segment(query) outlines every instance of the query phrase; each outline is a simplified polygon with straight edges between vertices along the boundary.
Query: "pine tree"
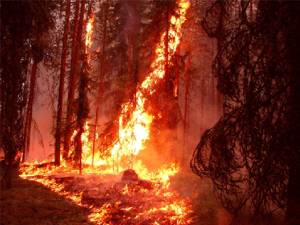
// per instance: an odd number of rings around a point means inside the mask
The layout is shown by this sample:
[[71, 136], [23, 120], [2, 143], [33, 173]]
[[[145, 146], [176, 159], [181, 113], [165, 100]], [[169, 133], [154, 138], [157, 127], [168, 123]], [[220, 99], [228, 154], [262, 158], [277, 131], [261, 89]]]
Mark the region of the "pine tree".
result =
[[68, 44], [69, 27], [70, 27], [69, 21], [70, 15], [70, 7], [71, 3], [70, 0], [67, 0], [66, 4], [65, 17], [63, 40], [61, 59], [60, 71], [59, 84], [59, 89], [57, 107], [56, 127], [55, 136], [55, 161], [56, 165], [60, 165], [60, 154], [61, 144], [62, 124], [63, 106], [64, 86], [66, 65], [66, 63]]
[[79, 31], [81, 29], [79, 25], [80, 21], [79, 17], [80, 5], [81, 3], [81, 6], [82, 10], [84, 5], [82, 1], [76, 0], [75, 12], [74, 16], [73, 23], [72, 43], [71, 62], [71, 66], [68, 83], [68, 89], [67, 108], [65, 125], [64, 138], [64, 150], [63, 155], [64, 159], [67, 159], [69, 154], [70, 146], [70, 141], [72, 132], [74, 129], [74, 123], [73, 119], [74, 115], [74, 98], [76, 85], [75, 87], [78, 70], [78, 54], [79, 48], [78, 41], [81, 37], [81, 35]]

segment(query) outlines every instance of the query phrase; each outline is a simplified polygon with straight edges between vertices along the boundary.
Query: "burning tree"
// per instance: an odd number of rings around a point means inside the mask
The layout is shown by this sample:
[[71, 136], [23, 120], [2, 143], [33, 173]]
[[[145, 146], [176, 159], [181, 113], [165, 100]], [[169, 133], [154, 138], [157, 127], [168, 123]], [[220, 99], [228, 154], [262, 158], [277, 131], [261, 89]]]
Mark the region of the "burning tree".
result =
[[[91, 138], [90, 126], [86, 114], [84, 117], [80, 116], [85, 111], [87, 100], [83, 101], [86, 91], [82, 91], [82, 86], [79, 87], [78, 103], [82, 105], [78, 107], [77, 122], [78, 127], [70, 138], [70, 141], [75, 141], [74, 151], [77, 161], [81, 156], [80, 149], [83, 149], [82, 159], [85, 164], [93, 164], [94, 160], [96, 165], [113, 165], [116, 170], [119, 167], [133, 167], [135, 157], [139, 154], [141, 150], [146, 148], [146, 142], [150, 137], [151, 125], [153, 120], [158, 118], [157, 111], [152, 110], [153, 100], [157, 91], [164, 82], [167, 76], [169, 78], [172, 67], [175, 67], [174, 60], [177, 49], [180, 42], [182, 26], [186, 19], [186, 13], [191, 3], [182, 0], [178, 2], [172, 15], [171, 10], [167, 18], [168, 26], [164, 27], [154, 51], [153, 61], [144, 80], [136, 88], [136, 92], [132, 98], [127, 102], [121, 105], [121, 111], [117, 121], [118, 127], [116, 138], [110, 147], [106, 149], [107, 154], [97, 150], [97, 158], [95, 155], [95, 132]], [[83, 70], [81, 75], [87, 72], [83, 59]], [[121, 160], [126, 160], [125, 164], [121, 165]], [[95, 128], [98, 125], [94, 124]]]
[[66, 115], [64, 135], [64, 142], [63, 140], [64, 145], [63, 158], [67, 160], [69, 158], [70, 146], [71, 136], [74, 129], [75, 111], [75, 100], [76, 82], [78, 79], [78, 74], [80, 70], [79, 66], [80, 64], [79, 58], [80, 52], [80, 46], [82, 46], [82, 37], [83, 23], [86, 4], [86, 0], [82, 1], [76, 1], [74, 18], [73, 19], [74, 24], [72, 34], [72, 42], [71, 61], [68, 85], [67, 110]]
[[193, 171], [201, 176], [207, 176], [211, 178], [216, 192], [227, 209], [236, 214], [247, 208], [254, 214], [252, 223], [267, 222], [274, 210], [279, 208], [286, 211], [286, 223], [291, 224], [299, 224], [300, 197], [299, 192], [300, 184], [297, 178], [300, 171], [299, 132], [299, 92], [300, 88], [299, 75], [299, 65], [295, 62], [299, 60], [299, 22], [300, 4], [296, 2], [270, 1], [252, 1], [215, 1], [208, 10], [203, 25], [209, 35], [216, 38], [218, 42], [218, 51], [215, 61], [214, 68], [219, 80], [218, 87], [224, 97], [224, 114], [214, 127], [206, 131], [195, 151], [191, 164]]
[[92, 43], [93, 23], [94, 19], [92, 11], [92, 4], [90, 7], [88, 14], [88, 18], [86, 24], [86, 31], [84, 43], [84, 50], [82, 63], [81, 68], [78, 91], [79, 92], [78, 97], [78, 102], [77, 119], [76, 123], [77, 131], [75, 138], [75, 144], [74, 157], [78, 165], [79, 161], [80, 173], [82, 167], [81, 162], [82, 164], [82, 135], [84, 131], [86, 121], [88, 117], [89, 109], [88, 96], [87, 98], [88, 88], [89, 77], [90, 61], [90, 56], [89, 51], [91, 47]]
[[55, 137], [55, 163], [60, 166], [61, 148], [61, 144], [62, 128], [63, 106], [64, 88], [65, 82], [66, 64], [67, 58], [68, 42], [68, 38], [70, 26], [69, 22], [70, 18], [71, 8], [71, 1], [69, 0], [66, 2], [65, 19], [64, 27], [63, 40], [60, 68], [59, 85], [59, 89], [57, 104], [56, 126]]
[[134, 102], [128, 102], [122, 105], [122, 110], [119, 119], [119, 134], [117, 143], [112, 147], [112, 156], [117, 162], [121, 160], [123, 156], [130, 157], [140, 154], [139, 153], [144, 147], [145, 141], [149, 139], [150, 126], [155, 116], [151, 114], [147, 108], [147, 100], [155, 93], [157, 84], [166, 76], [166, 63], [168, 67], [173, 64], [171, 60], [175, 53], [180, 42], [181, 28], [186, 19], [185, 17], [186, 11], [189, 6], [189, 2], [185, 1], [179, 1], [177, 11], [178, 16], [170, 16], [170, 25], [165, 32], [162, 33], [158, 44], [155, 50], [154, 60], [150, 66], [151, 69], [148, 75], [141, 84], [137, 86]]

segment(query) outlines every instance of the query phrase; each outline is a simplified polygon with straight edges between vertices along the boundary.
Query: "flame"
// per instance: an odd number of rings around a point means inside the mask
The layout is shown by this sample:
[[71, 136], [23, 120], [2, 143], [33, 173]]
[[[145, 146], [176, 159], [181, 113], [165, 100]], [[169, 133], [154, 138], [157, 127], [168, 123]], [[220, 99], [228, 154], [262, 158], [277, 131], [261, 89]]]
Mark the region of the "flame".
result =
[[[86, 191], [87, 187], [80, 191], [75, 192], [76, 188], [71, 189], [69, 184], [65, 185], [52, 178], [57, 174], [77, 174], [78, 170], [69, 166], [62, 160], [61, 166], [57, 167], [51, 164], [42, 167], [37, 166], [33, 163], [23, 164], [21, 170], [21, 177], [37, 181], [41, 183], [57, 193], [69, 199], [78, 205], [89, 208], [90, 213], [89, 220], [98, 224], [111, 224], [113, 216], [121, 211], [131, 216], [123, 217], [124, 224], [139, 224], [144, 219], [154, 222], [151, 224], [191, 224], [190, 214], [191, 205], [170, 189], [170, 179], [180, 170], [176, 164], [164, 165], [156, 171], [149, 171], [142, 162], [136, 158], [142, 150], [146, 148], [146, 142], [150, 137], [150, 130], [153, 120], [161, 115], [152, 115], [146, 108], [145, 103], [156, 90], [156, 86], [165, 76], [165, 62], [172, 66], [172, 59], [180, 42], [182, 26], [186, 19], [186, 13], [190, 5], [189, 0], [178, 0], [178, 7], [176, 10], [176, 15], [170, 16], [170, 26], [168, 31], [163, 32], [155, 49], [155, 56], [153, 61], [150, 66], [150, 71], [142, 83], [137, 86], [134, 103], [130, 102], [124, 103], [121, 107], [121, 111], [118, 122], [119, 127], [118, 134], [118, 139], [114, 145], [110, 148], [110, 156], [103, 156], [98, 150], [94, 156], [94, 166], [102, 166], [97, 168], [83, 167], [84, 174], [97, 174], [102, 183], [105, 174], [116, 174], [115, 165], [120, 170], [130, 167], [137, 172], [141, 182], [146, 180], [151, 182], [151, 187], [149, 188], [129, 183], [125, 185], [118, 183], [106, 191], [103, 195], [107, 200], [103, 205], [99, 206], [84, 204], [82, 200], [84, 191]], [[92, 151], [91, 130], [87, 120], [84, 126], [84, 131], [81, 136], [82, 146], [82, 161], [83, 165], [92, 165]], [[89, 51], [92, 46], [92, 41], [94, 18], [93, 13], [86, 24], [85, 45], [85, 52], [89, 63], [90, 57]], [[166, 58], [165, 39], [168, 33], [168, 58]], [[71, 138], [72, 142], [78, 131], [75, 130]], [[126, 163], [122, 165], [120, 163], [124, 158]], [[97, 179], [94, 175], [92, 179]], [[133, 205], [125, 205], [129, 203]]]
[[[27, 164], [23, 164], [21, 168], [21, 178], [32, 180], [42, 184], [59, 195], [67, 199], [83, 208], [87, 208], [89, 212], [88, 219], [95, 224], [110, 224], [117, 218], [121, 218], [123, 222], [117, 224], [140, 224], [144, 222], [151, 224], [187, 225], [192, 224], [192, 215], [191, 204], [188, 200], [181, 197], [174, 191], [168, 188], [168, 186], [161, 185], [160, 180], [154, 181], [159, 178], [160, 174], [151, 174], [153, 181], [150, 188], [140, 186], [136, 183], [125, 183], [119, 182], [115, 183], [110, 177], [106, 182], [103, 175], [87, 177], [77, 176], [76, 175], [70, 176], [70, 167], [61, 166], [61, 167], [50, 166], [42, 167], [41, 165]], [[84, 201], [84, 195], [95, 190], [100, 190], [96, 196], [95, 200], [89, 203]], [[177, 172], [175, 168], [166, 168], [160, 169], [161, 173], [165, 173], [173, 174]], [[96, 202], [106, 199], [102, 205]], [[67, 172], [67, 180], [63, 174]], [[169, 177], [166, 177], [168, 182], [169, 184]], [[149, 177], [148, 172], [145, 176]], [[33, 171], [39, 171], [36, 173]]]
[[[89, 68], [90, 64], [90, 55], [89, 51], [92, 45], [93, 28], [94, 22], [94, 15], [92, 12], [85, 27], [85, 49], [86, 61]], [[81, 135], [82, 147], [82, 153], [83, 153], [82, 157], [87, 158], [88, 156], [86, 155], [90, 155], [91, 151], [91, 146], [89, 138], [90, 131], [89, 128], [88, 123], [86, 120], [84, 127], [84, 131]], [[73, 133], [71, 136], [71, 141], [73, 142], [76, 135], [78, 131], [76, 130], [75, 129]], [[65, 164], [64, 159], [61, 158], [61, 161]], [[69, 158], [72, 154], [72, 151], [70, 152], [69, 153]]]
[[[145, 148], [145, 142], [149, 139], [150, 133], [150, 127], [155, 116], [150, 114], [145, 107], [145, 102], [148, 97], [154, 93], [156, 84], [165, 77], [165, 62], [172, 63], [171, 59], [174, 55], [180, 42], [182, 26], [186, 20], [186, 13], [191, 4], [186, 0], [178, 0], [178, 7], [176, 10], [176, 16], [171, 16], [170, 21], [170, 28], [161, 35], [159, 43], [156, 47], [154, 60], [150, 67], [151, 71], [142, 83], [137, 88], [135, 96], [136, 103], [128, 102], [122, 105], [121, 112], [119, 119], [119, 138], [117, 142], [111, 150], [112, 156], [117, 162], [123, 158], [121, 157], [135, 156], [139, 154], [139, 152]], [[168, 57], [166, 60], [165, 40], [167, 34], [168, 36]], [[125, 119], [128, 114], [130, 115], [128, 120]]]
[[85, 51], [87, 54], [88, 49], [91, 48], [92, 42], [93, 28], [94, 20], [94, 16], [92, 13], [90, 18], [89, 18], [87, 23], [86, 26], [85, 43]]
[[[145, 168], [141, 162], [134, 158], [145, 148], [146, 141], [150, 139], [150, 130], [153, 120], [160, 115], [153, 115], [145, 108], [145, 103], [148, 99], [155, 91], [156, 84], [165, 77], [165, 62], [167, 61], [169, 65], [172, 65], [172, 58], [176, 52], [178, 46], [180, 42], [182, 26], [186, 20], [186, 13], [190, 5], [189, 0], [179, 0], [176, 15], [170, 16], [170, 25], [168, 31], [164, 31], [161, 36], [160, 40], [155, 49], [155, 56], [153, 61], [150, 66], [150, 71], [142, 83], [137, 88], [134, 102], [126, 102], [121, 107], [121, 112], [118, 121], [119, 128], [118, 133], [118, 139], [110, 150], [111, 156], [109, 157], [103, 157], [99, 151], [96, 152], [94, 156], [94, 165], [99, 166], [112, 165], [103, 171], [101, 173], [113, 173], [129, 167], [134, 169], [143, 177], [151, 178], [152, 174]], [[91, 165], [93, 156], [92, 153], [92, 143], [90, 135], [90, 128], [87, 121], [85, 124], [84, 131], [81, 138], [83, 147], [83, 151], [82, 160], [84, 164]], [[86, 50], [91, 47], [92, 39], [91, 39], [93, 30], [94, 16], [92, 15], [89, 19], [86, 28], [86, 37], [85, 35]], [[168, 59], [166, 59], [165, 40], [167, 33], [168, 35]], [[165, 175], [162, 172], [160, 179], [165, 180], [164, 176], [169, 176], [165, 170]], [[74, 131], [72, 138], [75, 136], [77, 131]], [[121, 161], [126, 162], [121, 165]], [[174, 167], [172, 164], [170, 167]]]

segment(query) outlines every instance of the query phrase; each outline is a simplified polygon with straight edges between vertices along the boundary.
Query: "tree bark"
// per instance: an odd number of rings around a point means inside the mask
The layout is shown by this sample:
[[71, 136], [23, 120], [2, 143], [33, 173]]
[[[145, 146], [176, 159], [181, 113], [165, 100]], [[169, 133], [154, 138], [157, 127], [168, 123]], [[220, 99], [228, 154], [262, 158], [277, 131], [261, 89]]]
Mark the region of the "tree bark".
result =
[[62, 113], [63, 101], [64, 89], [65, 69], [66, 65], [67, 47], [69, 30], [70, 4], [70, 0], [67, 0], [67, 1], [64, 30], [63, 39], [62, 53], [61, 60], [60, 74], [59, 87], [59, 92], [57, 106], [56, 130], [55, 137], [55, 163], [56, 165], [60, 165], [60, 150], [61, 140], [62, 120]]
[[[84, 131], [84, 123], [87, 116], [86, 113], [86, 99], [87, 77], [87, 71], [88, 67], [87, 60], [87, 55], [83, 54], [84, 57], [82, 62], [80, 64], [82, 65], [81, 68], [79, 84], [79, 90], [78, 103], [77, 114], [76, 127], [78, 132], [77, 133], [75, 137], [75, 162], [79, 163], [80, 175], [81, 173], [81, 167], [82, 147], [82, 143], [81, 138], [82, 134]], [[84, 48], [82, 40], [83, 27], [84, 23], [83, 23], [85, 11], [85, 0], [81, 2], [80, 14], [77, 37], [76, 42], [77, 40], [77, 45], [80, 49]], [[80, 52], [77, 52], [77, 61], [79, 61], [78, 58], [78, 53]]]
[[82, 142], [81, 137], [84, 131], [84, 127], [88, 114], [88, 101], [87, 96], [88, 76], [88, 63], [86, 59], [83, 63], [81, 74], [80, 73], [79, 90], [78, 108], [77, 115], [77, 125], [78, 131], [75, 137], [75, 160], [79, 167], [80, 174], [81, 174], [82, 166]]
[[103, 84], [104, 72], [105, 52], [107, 24], [107, 12], [108, 4], [104, 2], [103, 26], [103, 30], [102, 47], [102, 55], [100, 59], [100, 65], [99, 84], [98, 89], [97, 100], [96, 113], [95, 120], [94, 124], [95, 124], [93, 136], [92, 156], [92, 167], [94, 164], [95, 144], [96, 139], [97, 127], [99, 114], [100, 104], [101, 99], [103, 91]]
[[[64, 140], [64, 147], [63, 158], [66, 159], [68, 158], [70, 146], [70, 141], [72, 129], [72, 122], [73, 108], [75, 89], [75, 78], [78, 61], [78, 51], [79, 51], [77, 39], [78, 33], [78, 23], [79, 9], [80, 1], [78, 0], [76, 2], [74, 20], [74, 25], [72, 37], [72, 43], [71, 64], [71, 68], [69, 76], [68, 98], [67, 101], [67, 109], [65, 125]], [[84, 5], [83, 3], [80, 4]]]

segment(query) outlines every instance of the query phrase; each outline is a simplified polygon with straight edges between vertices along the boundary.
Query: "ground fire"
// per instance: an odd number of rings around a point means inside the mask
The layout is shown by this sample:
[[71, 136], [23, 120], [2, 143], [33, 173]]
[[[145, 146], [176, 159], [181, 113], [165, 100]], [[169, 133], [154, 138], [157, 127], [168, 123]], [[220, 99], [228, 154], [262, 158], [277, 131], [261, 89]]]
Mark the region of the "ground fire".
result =
[[300, 77], [300, 5], [299, 1], [265, 0], [66, 0], [13, 1], [1, 0], [0, 65], [0, 225], [266, 225], [300, 225], [300, 219], [300, 150]]
[[[99, 150], [94, 156], [92, 149], [92, 137], [88, 121], [85, 122], [84, 131], [81, 135], [82, 149], [82, 175], [77, 177], [77, 169], [72, 167], [61, 158], [62, 165], [58, 168], [50, 165], [45, 167], [30, 163], [22, 166], [21, 178], [37, 181], [48, 187], [52, 190], [82, 206], [91, 209], [89, 219], [97, 224], [192, 224], [192, 213], [190, 201], [181, 197], [173, 190], [169, 189], [171, 178], [181, 169], [175, 163], [163, 165], [155, 171], [148, 170], [141, 160], [135, 159], [146, 146], [146, 142], [150, 137], [151, 122], [159, 115], [154, 115], [147, 111], [146, 104], [151, 104], [148, 99], [155, 92], [157, 83], [161, 82], [165, 77], [165, 64], [167, 60], [172, 67], [172, 57], [175, 53], [180, 43], [182, 26], [186, 20], [186, 14], [190, 4], [188, 0], [178, 0], [174, 15], [170, 17], [170, 25], [168, 30], [163, 32], [155, 49], [155, 56], [148, 73], [143, 81], [137, 86], [134, 101], [122, 104], [118, 124], [119, 129], [115, 143], [109, 150], [110, 155], [103, 156]], [[90, 64], [90, 50], [92, 43], [94, 17], [92, 13], [86, 24], [85, 45], [85, 53], [87, 57], [87, 63]], [[71, 137], [71, 143], [79, 131], [75, 130]], [[168, 35], [168, 45], [165, 46], [166, 35]], [[119, 174], [123, 174], [122, 179]], [[102, 188], [98, 186], [104, 184]], [[71, 150], [70, 155], [74, 154]]]

